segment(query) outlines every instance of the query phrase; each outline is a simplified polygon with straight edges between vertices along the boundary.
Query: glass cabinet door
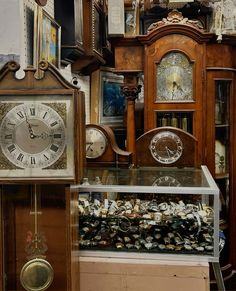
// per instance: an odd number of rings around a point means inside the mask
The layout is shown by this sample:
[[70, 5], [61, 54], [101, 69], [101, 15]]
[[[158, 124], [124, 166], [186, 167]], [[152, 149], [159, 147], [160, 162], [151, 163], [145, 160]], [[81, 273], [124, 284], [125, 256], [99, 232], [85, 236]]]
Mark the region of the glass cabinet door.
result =
[[216, 80], [215, 83], [215, 178], [221, 192], [221, 218], [224, 220], [228, 211], [229, 197], [229, 150], [230, 118], [229, 110], [230, 106], [230, 96], [231, 80]]

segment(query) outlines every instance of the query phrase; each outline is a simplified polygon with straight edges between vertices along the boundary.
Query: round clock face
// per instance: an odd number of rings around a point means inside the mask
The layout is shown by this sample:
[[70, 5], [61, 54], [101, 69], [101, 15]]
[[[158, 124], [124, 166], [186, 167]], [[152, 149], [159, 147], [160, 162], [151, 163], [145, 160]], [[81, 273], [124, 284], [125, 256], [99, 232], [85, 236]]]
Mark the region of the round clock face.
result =
[[42, 103], [22, 103], [9, 110], [3, 119], [0, 126], [0, 135], [1, 139], [0, 143], [2, 152], [9, 161], [16, 166], [23, 169], [30, 168], [44, 168], [48, 167], [57, 161], [62, 154], [65, 148], [65, 126], [63, 121], [59, 114], [53, 108]]
[[86, 129], [86, 157], [89, 158], [97, 158], [101, 156], [102, 156], [106, 149], [107, 143], [107, 139], [104, 133], [100, 130], [94, 127], [89, 127], [87, 128]]
[[183, 144], [180, 138], [175, 133], [168, 131], [163, 131], [154, 135], [150, 142], [149, 148], [153, 158], [160, 163], [165, 164], [171, 164], [177, 161], [181, 156], [183, 152]]
[[166, 55], [157, 66], [157, 96], [156, 101], [189, 101], [193, 100], [192, 87], [192, 73], [193, 69], [191, 64], [185, 55], [179, 52], [171, 52]]

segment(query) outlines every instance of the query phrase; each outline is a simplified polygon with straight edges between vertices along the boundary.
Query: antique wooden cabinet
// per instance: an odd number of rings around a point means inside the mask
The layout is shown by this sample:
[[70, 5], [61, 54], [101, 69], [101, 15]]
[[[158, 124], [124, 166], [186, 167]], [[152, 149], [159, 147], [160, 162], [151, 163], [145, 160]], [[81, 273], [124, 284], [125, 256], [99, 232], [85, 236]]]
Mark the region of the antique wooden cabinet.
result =
[[[221, 191], [221, 199], [220, 224], [226, 236], [226, 246], [221, 256], [222, 264], [224, 273], [224, 277], [229, 278], [232, 276], [236, 267], [235, 236], [235, 227], [233, 221], [235, 221], [235, 209], [236, 205], [235, 200], [235, 189], [236, 185], [234, 176], [236, 159], [235, 158], [236, 131], [235, 124], [235, 89], [236, 66], [235, 59], [235, 46], [224, 44], [210, 44], [207, 46], [206, 69], [206, 80], [207, 84], [206, 89], [206, 158], [205, 162], [209, 167]], [[222, 54], [225, 58], [219, 58]]]
[[61, 52], [62, 64], [72, 63], [72, 72], [83, 72], [85, 75], [90, 73], [101, 65], [105, 63], [105, 59], [110, 57], [110, 46], [107, 37], [106, 24], [107, 6], [105, 1], [87, 0], [71, 0], [66, 2], [60, 0], [55, 2], [55, 18], [61, 26]]
[[[220, 213], [221, 217], [220, 227], [224, 230], [226, 237], [226, 246], [221, 254], [222, 267], [225, 272], [224, 277], [228, 278], [233, 275], [236, 265], [236, 253], [234, 247], [236, 238], [235, 234], [236, 230], [234, 224], [229, 222], [235, 221], [235, 210], [236, 206], [235, 193], [236, 184], [233, 178], [236, 163], [235, 152], [235, 102], [234, 98], [236, 65], [235, 58], [235, 39], [224, 37], [222, 43], [217, 43], [215, 35], [204, 30], [197, 19], [190, 20], [177, 11], [171, 11], [166, 18], [150, 25], [145, 35], [138, 35], [134, 37], [117, 38], [112, 41], [115, 46], [115, 57], [116, 71], [125, 75], [125, 85], [130, 88], [130, 97], [133, 89], [138, 87], [138, 83], [131, 82], [140, 72], [144, 72], [144, 132], [163, 126], [175, 126], [190, 133], [197, 139], [197, 164], [207, 164], [222, 192]], [[129, 120], [127, 116], [127, 139], [133, 129], [133, 124], [129, 124]]]

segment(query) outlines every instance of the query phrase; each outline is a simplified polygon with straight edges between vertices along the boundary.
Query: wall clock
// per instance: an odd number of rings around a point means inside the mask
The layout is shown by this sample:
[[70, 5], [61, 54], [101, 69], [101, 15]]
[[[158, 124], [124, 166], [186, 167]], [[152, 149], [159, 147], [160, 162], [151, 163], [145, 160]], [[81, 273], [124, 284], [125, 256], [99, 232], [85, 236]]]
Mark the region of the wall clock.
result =
[[105, 135], [99, 128], [95, 127], [87, 127], [86, 130], [86, 158], [90, 158], [93, 159], [102, 156], [106, 149], [108, 141]]
[[175, 162], [182, 156], [183, 150], [183, 144], [179, 136], [173, 132], [169, 131], [163, 131], [158, 133], [153, 136], [150, 142], [149, 149], [154, 159], [163, 164], [171, 164]]
[[173, 102], [178, 101], [189, 101], [193, 100], [192, 78], [193, 74], [193, 65], [183, 53], [177, 52], [170, 52], [163, 57], [159, 63], [156, 68], [157, 80], [156, 85], [157, 83], [157, 94], [156, 101], [171, 101]]
[[61, 98], [60, 96], [21, 96], [11, 98], [0, 96], [0, 108], [1, 112], [0, 121], [0, 175], [11, 177], [24, 177], [39, 178], [51, 176], [60, 177], [68, 177], [73, 175], [74, 166], [73, 163], [73, 103], [70, 96]]

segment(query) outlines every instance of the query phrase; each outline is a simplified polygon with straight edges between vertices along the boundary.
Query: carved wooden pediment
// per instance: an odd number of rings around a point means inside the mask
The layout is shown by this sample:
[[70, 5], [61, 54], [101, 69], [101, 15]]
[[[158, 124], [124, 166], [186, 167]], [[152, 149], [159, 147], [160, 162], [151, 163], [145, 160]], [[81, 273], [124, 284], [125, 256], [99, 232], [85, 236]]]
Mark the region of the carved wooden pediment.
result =
[[157, 28], [165, 25], [174, 24], [183, 24], [192, 26], [195, 28], [203, 30], [203, 26], [202, 25], [199, 21], [195, 20], [189, 20], [188, 18], [184, 17], [183, 16], [181, 12], [175, 9], [176, 10], [172, 10], [168, 15], [167, 18], [164, 18], [160, 21], [155, 22], [150, 25], [147, 31], [149, 33]]

